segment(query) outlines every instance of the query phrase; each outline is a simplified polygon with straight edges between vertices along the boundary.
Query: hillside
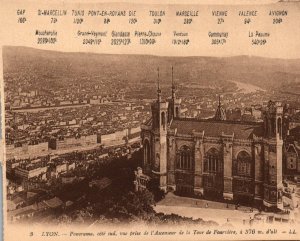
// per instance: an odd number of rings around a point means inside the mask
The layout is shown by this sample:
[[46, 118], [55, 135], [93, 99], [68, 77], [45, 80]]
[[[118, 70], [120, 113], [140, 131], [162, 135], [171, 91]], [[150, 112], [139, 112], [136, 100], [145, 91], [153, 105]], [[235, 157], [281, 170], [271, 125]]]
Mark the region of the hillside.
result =
[[160, 67], [160, 72], [162, 85], [169, 85], [171, 76], [171, 66], [174, 65], [174, 70], [175, 80], [182, 85], [190, 84], [201, 87], [220, 87], [232, 83], [227, 80], [248, 83], [266, 89], [283, 88], [290, 89], [293, 85], [292, 91], [300, 91], [300, 59], [287, 60], [283, 59], [273, 59], [258, 57], [242, 56], [217, 58], [215, 57], [168, 57], [137, 55], [115, 55], [84, 53], [70, 53], [41, 50], [24, 47], [11, 47], [5, 46], [3, 50], [4, 73], [16, 74], [21, 73], [26, 79], [26, 75], [35, 76], [35, 85], [43, 85], [47, 83], [63, 85], [65, 81], [81, 81], [85, 79], [94, 82], [101, 80], [105, 80], [108, 84], [117, 81], [122, 85], [149, 84], [153, 85], [156, 79], [156, 68]]

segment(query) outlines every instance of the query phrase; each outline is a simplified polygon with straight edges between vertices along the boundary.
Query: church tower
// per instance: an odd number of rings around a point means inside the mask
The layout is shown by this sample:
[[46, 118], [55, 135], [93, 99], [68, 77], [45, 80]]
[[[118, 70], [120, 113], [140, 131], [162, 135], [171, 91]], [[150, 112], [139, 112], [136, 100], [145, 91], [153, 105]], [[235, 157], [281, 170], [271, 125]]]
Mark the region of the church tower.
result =
[[153, 103], [151, 107], [152, 111], [152, 127], [153, 153], [152, 151], [153, 157], [152, 173], [159, 181], [159, 185], [162, 190], [166, 191], [167, 183], [166, 174], [167, 176], [167, 138], [168, 116], [168, 108], [169, 104], [167, 101], [163, 101], [161, 97], [160, 81], [159, 76], [159, 70], [158, 68], [157, 87], [157, 100]]
[[283, 108], [280, 102], [269, 101], [268, 105], [264, 113], [264, 197], [263, 201], [264, 205], [270, 208], [283, 208], [282, 193], [283, 186], [282, 183], [282, 159], [283, 145], [282, 130], [283, 112]]
[[171, 86], [172, 92], [171, 99], [169, 100], [168, 117], [168, 122], [170, 123], [173, 119], [174, 118], [180, 118], [181, 108], [181, 99], [176, 97], [176, 86], [174, 82], [174, 76], [173, 71], [174, 73], [173, 67], [172, 65], [172, 88]]

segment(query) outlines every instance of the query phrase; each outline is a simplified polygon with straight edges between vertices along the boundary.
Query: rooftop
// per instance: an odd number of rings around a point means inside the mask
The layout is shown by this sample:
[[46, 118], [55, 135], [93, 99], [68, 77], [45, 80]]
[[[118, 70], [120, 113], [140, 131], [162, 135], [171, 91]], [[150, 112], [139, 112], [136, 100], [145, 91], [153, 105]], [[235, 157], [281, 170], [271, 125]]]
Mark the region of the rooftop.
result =
[[204, 132], [206, 136], [217, 137], [223, 134], [226, 135], [230, 135], [234, 134], [234, 137], [238, 139], [250, 139], [254, 136], [259, 137], [263, 135], [263, 127], [261, 123], [251, 122], [226, 121], [210, 120], [193, 119], [185, 118], [180, 118], [178, 119], [174, 119], [171, 124], [171, 129], [177, 129], [177, 134], [183, 134], [192, 135], [194, 131], [199, 132], [205, 131]]

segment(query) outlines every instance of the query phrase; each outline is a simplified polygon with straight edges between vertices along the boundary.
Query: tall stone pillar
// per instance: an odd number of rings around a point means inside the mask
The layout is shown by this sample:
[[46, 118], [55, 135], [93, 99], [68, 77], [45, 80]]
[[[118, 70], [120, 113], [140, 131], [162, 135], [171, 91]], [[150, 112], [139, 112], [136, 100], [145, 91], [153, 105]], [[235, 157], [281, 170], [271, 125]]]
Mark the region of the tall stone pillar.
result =
[[282, 197], [283, 189], [283, 179], [282, 174], [283, 176], [282, 167], [282, 158], [283, 144], [283, 140], [277, 138], [276, 153], [277, 153], [276, 158], [276, 171], [277, 181], [276, 179], [277, 187], [277, 208], [282, 209], [283, 209], [283, 201]]
[[282, 171], [282, 158], [283, 144], [283, 140], [277, 138], [276, 142], [276, 162], [277, 184], [281, 189], [283, 180], [282, 176], [283, 172]]
[[263, 171], [264, 161], [262, 149], [262, 145], [258, 143], [257, 142], [254, 146], [254, 199], [257, 204], [261, 204], [263, 199], [263, 185], [264, 175]]
[[233, 159], [232, 153], [232, 149], [233, 143], [228, 141], [227, 141], [223, 143], [223, 148], [224, 166], [224, 188], [223, 195], [224, 199], [231, 200], [233, 199], [232, 182], [232, 157]]
[[203, 171], [204, 153], [203, 140], [196, 138], [195, 141], [195, 154], [194, 159], [195, 163], [195, 167], [194, 186], [194, 192], [196, 196], [202, 197], [203, 195]]
[[175, 140], [174, 136], [170, 136], [168, 139], [168, 155], [167, 153], [168, 158], [167, 163], [168, 161], [167, 170], [167, 187], [169, 191], [176, 191], [175, 173], [176, 165], [176, 149]]
[[162, 138], [161, 136], [160, 141], [160, 163], [159, 167], [160, 177], [160, 189], [164, 190], [166, 193], [167, 189], [167, 144], [166, 137]]

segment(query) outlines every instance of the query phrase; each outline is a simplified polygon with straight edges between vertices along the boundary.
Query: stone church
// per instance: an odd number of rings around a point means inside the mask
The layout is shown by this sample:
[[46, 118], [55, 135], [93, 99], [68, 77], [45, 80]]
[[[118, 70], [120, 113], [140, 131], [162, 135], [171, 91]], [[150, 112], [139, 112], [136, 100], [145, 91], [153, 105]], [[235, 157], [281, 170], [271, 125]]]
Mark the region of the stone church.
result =
[[194, 119], [181, 117], [181, 99], [176, 96], [176, 88], [173, 81], [173, 68], [172, 70], [172, 94], [170, 99], [165, 100], [161, 99], [161, 92], [158, 79], [157, 99], [151, 106], [152, 116], [146, 123], [142, 124], [143, 164], [144, 173], [157, 181], [161, 189], [174, 192], [183, 195], [198, 196], [206, 198], [232, 200], [238, 202], [246, 201], [271, 208], [282, 208], [282, 196], [283, 192], [282, 175], [282, 159], [283, 141], [282, 134], [283, 108], [280, 103], [270, 101], [263, 112], [264, 122], [242, 122], [226, 120], [225, 113], [220, 102], [214, 119]]

